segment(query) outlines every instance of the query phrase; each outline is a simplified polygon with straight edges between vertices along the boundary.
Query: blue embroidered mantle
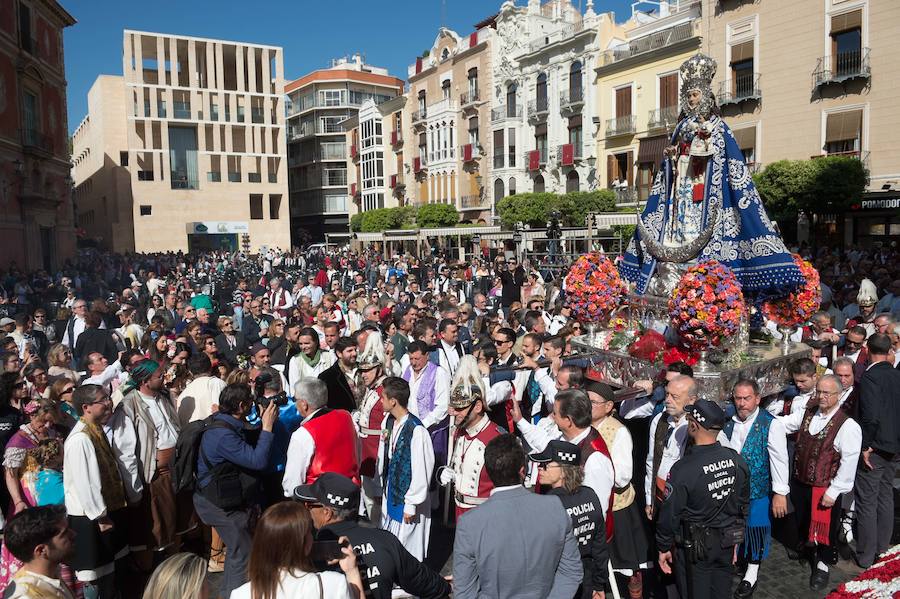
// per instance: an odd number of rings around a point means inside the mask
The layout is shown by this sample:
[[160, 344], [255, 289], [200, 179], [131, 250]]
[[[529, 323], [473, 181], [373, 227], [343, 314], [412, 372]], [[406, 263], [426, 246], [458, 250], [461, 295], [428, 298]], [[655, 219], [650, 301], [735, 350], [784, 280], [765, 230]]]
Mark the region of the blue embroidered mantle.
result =
[[[710, 140], [715, 150], [709, 160], [704, 191], [704, 206], [701, 229], [707, 226], [710, 213], [709, 205], [714, 202], [718, 210], [710, 240], [696, 257], [697, 261], [716, 260], [732, 269], [740, 282], [745, 295], [754, 300], [783, 296], [803, 284], [804, 280], [777, 230], [769, 218], [732, 132], [724, 121], [719, 118]], [[676, 178], [671, 159], [664, 159], [655, 180], [641, 218], [648, 232], [661, 242], [670, 213], [668, 200]], [[648, 252], [638, 229], [629, 244], [619, 270], [624, 278], [636, 284], [638, 294], [646, 293], [658, 261]], [[671, 138], [674, 145], [681, 131], [692, 119], [686, 118], [679, 123]]]
[[[403, 522], [403, 512], [405, 505], [405, 497], [411, 483], [412, 472], [411, 451], [411, 445], [414, 427], [422, 425], [421, 421], [411, 412], [398, 432], [394, 430], [396, 422], [394, 416], [389, 416], [386, 425], [388, 436], [385, 441], [384, 458], [383, 486], [386, 491], [388, 514], [394, 521]], [[393, 434], [397, 434], [397, 440], [394, 446], [393, 455], [388, 459]]]

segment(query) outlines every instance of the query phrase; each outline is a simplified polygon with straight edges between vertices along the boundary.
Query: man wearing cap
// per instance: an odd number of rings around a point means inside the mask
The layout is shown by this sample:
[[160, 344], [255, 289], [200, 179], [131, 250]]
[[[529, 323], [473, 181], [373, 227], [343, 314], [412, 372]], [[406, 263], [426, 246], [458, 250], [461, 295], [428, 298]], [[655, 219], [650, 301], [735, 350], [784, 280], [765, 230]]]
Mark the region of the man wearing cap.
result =
[[374, 599], [391, 599], [393, 586], [397, 586], [410, 595], [424, 599], [439, 599], [449, 596], [451, 589], [449, 584], [436, 572], [410, 554], [396, 537], [387, 531], [359, 525], [356, 520], [361, 490], [348, 477], [327, 471], [312, 484], [298, 486], [293, 493], [294, 499], [306, 503], [317, 531], [316, 541], [332, 541], [344, 537], [348, 538], [357, 556], [357, 565], [362, 575], [365, 595]]
[[610, 559], [614, 570], [629, 578], [629, 594], [633, 597], [642, 597], [643, 579], [640, 569], [649, 567], [649, 540], [646, 520], [641, 509], [635, 501], [636, 495], [632, 480], [634, 466], [632, 437], [625, 425], [613, 415], [615, 406], [613, 390], [608, 384], [588, 379], [583, 386], [591, 403], [592, 427], [598, 431], [609, 449], [615, 475], [613, 493], [612, 518], [615, 530], [624, 532], [613, 536], [610, 548]]
[[852, 492], [862, 443], [861, 427], [839, 408], [839, 398], [843, 390], [840, 379], [833, 375], [825, 375], [817, 381], [814, 399], [806, 409], [779, 418], [788, 434], [798, 432], [793, 459], [790, 486], [790, 497], [795, 510], [786, 517], [788, 537], [785, 544], [790, 548], [799, 548], [809, 541], [814, 544], [810, 585], [811, 589], [820, 591], [826, 588], [829, 580], [829, 566], [837, 562], [836, 544], [840, 527], [840, 509], [832, 509], [835, 504], [840, 505], [841, 495]]
[[310, 484], [325, 472], [339, 472], [359, 483], [359, 450], [355, 427], [348, 411], [327, 408], [328, 391], [325, 383], [317, 379], [307, 378], [298, 381], [294, 388], [294, 398], [297, 410], [303, 418], [300, 427], [291, 435], [282, 485], [285, 497], [291, 497], [294, 489], [301, 484]]
[[[177, 543], [176, 535], [184, 529], [178, 525], [176, 503], [170, 469], [174, 461], [176, 445], [180, 428], [174, 403], [161, 392], [163, 385], [163, 372], [158, 363], [146, 358], [132, 368], [130, 378], [123, 389], [123, 399], [114, 410], [110, 426], [112, 433], [112, 446], [123, 475], [123, 481], [131, 512], [130, 532], [134, 533], [129, 540], [133, 552], [163, 550]], [[144, 552], [142, 567], [150, 567], [152, 555]]]
[[772, 517], [783, 518], [787, 512], [787, 496], [789, 492], [789, 469], [786, 436], [783, 424], [760, 406], [759, 384], [749, 379], [741, 379], [733, 387], [732, 397], [735, 407], [735, 415], [726, 422], [717, 439], [724, 447], [728, 447], [741, 454], [748, 466], [750, 474], [750, 499], [746, 530], [739, 554], [747, 563], [747, 569], [735, 592], [735, 599], [746, 599], [751, 597], [756, 587], [759, 567], [768, 554], [771, 542]]
[[385, 353], [380, 333], [370, 332], [357, 358], [357, 375], [359, 379], [356, 387], [362, 396], [357, 410], [352, 413], [361, 444], [360, 476], [362, 485], [364, 507], [370, 520], [376, 523], [380, 522], [381, 490], [376, 468], [379, 442], [385, 413], [381, 404], [381, 395], [383, 390]]
[[577, 540], [584, 573], [580, 589], [575, 595], [576, 599], [604, 599], [609, 563], [607, 527], [603, 517], [603, 507], [592, 488], [582, 485], [584, 473], [579, 461], [580, 451], [577, 445], [560, 440], [552, 440], [542, 452], [530, 454], [529, 459], [539, 465], [539, 483], [550, 487], [548, 494], [558, 496], [571, 520], [573, 532]]
[[875, 327], [873, 322], [877, 315], [876, 308], [879, 299], [877, 293], [877, 289], [874, 283], [868, 279], [863, 279], [857, 297], [858, 314], [852, 314], [847, 313], [852, 309], [852, 305], [846, 307], [844, 311], [848, 318], [845, 326], [848, 331], [856, 326], [861, 326], [865, 331], [865, 336], [868, 337], [876, 332]]
[[[490, 496], [493, 486], [484, 466], [484, 452], [488, 443], [502, 433], [486, 414], [487, 402], [484, 384], [478, 371], [478, 378], [470, 380], [455, 380], [450, 394], [449, 413], [454, 422], [454, 433], [451, 445], [451, 454], [448, 466], [440, 468], [438, 475], [440, 483], [445, 486], [452, 482], [455, 489], [456, 516], [458, 520], [462, 514], [487, 500]], [[464, 363], [476, 360], [471, 357], [467, 357]], [[478, 366], [466, 366], [467, 369]]]
[[688, 422], [687, 429], [692, 442], [681, 459], [672, 466], [666, 483], [656, 531], [659, 566], [663, 573], [671, 574], [674, 566], [677, 587], [681, 597], [695, 599], [719, 599], [731, 596], [734, 549], [742, 540], [750, 492], [750, 476], [748, 466], [742, 457], [731, 449], [722, 447], [716, 439], [726, 420], [724, 410], [709, 400], [697, 400], [684, 408]]

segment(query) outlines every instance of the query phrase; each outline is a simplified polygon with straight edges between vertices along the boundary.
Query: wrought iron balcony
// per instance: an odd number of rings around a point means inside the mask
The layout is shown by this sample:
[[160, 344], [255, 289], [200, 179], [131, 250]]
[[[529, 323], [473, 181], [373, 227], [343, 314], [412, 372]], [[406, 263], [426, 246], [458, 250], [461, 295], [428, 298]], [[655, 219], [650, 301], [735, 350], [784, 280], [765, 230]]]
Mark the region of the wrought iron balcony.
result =
[[470, 143], [459, 146], [459, 155], [463, 162], [470, 162], [479, 159], [482, 155], [481, 148], [479, 144]]
[[416, 123], [424, 122], [427, 116], [427, 108], [423, 108], [413, 112], [411, 116], [411, 120], [413, 124], [418, 124]]
[[694, 22], [686, 22], [664, 30], [660, 31], [629, 41], [627, 45], [602, 52], [600, 56], [599, 67], [603, 67], [657, 50], [689, 39], [699, 34], [694, 32]]
[[610, 119], [607, 119], [606, 126], [606, 137], [612, 137], [630, 134], [634, 134], [636, 130], [636, 115], [629, 115]]
[[528, 106], [528, 117], [530, 121], [540, 122], [546, 120], [549, 110], [549, 103], [547, 97], [541, 97], [529, 101]]
[[817, 159], [829, 156], [837, 156], [857, 159], [861, 161], [866, 168], [868, 168], [870, 152], [866, 151], [852, 150], [853, 151], [832, 152], [810, 156], [813, 159]]
[[504, 105], [491, 109], [491, 121], [494, 122], [510, 119], [519, 119], [522, 115], [522, 106], [517, 104], [513, 105]]
[[560, 109], [562, 113], [572, 113], [579, 112], [584, 103], [584, 96], [582, 88], [578, 87], [565, 91], [560, 94]]
[[648, 111], [648, 131], [660, 132], [670, 130], [677, 124], [678, 110], [678, 106], [670, 106]]
[[869, 59], [870, 48], [862, 48], [858, 50], [838, 53], [819, 58], [817, 66], [813, 74], [813, 87], [817, 88], [832, 83], [841, 83], [855, 79], [869, 79], [871, 75]]
[[720, 83], [717, 99], [718, 106], [736, 105], [746, 101], [753, 101], [761, 99], [761, 91], [759, 83], [760, 75], [757, 73], [738, 76], [733, 79], [726, 80]]
[[529, 171], [533, 171], [540, 170], [541, 167], [547, 164], [547, 150], [536, 149], [534, 150], [526, 151], [523, 155], [524, 164]]
[[572, 166], [576, 162], [580, 161], [582, 157], [582, 144], [578, 143], [570, 143], [557, 146], [557, 156], [559, 161], [562, 166]]
[[475, 90], [470, 90], [460, 95], [460, 107], [463, 109], [471, 108], [476, 103], [480, 101], [479, 93], [478, 89], [473, 89]]

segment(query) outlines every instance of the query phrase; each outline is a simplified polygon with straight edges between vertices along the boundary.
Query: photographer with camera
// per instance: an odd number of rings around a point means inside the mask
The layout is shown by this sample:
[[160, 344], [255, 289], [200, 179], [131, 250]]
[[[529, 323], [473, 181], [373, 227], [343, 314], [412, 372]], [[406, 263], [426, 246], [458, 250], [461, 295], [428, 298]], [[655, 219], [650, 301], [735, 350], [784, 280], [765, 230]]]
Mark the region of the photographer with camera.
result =
[[215, 527], [228, 549], [220, 592], [223, 597], [247, 581], [247, 567], [251, 545], [250, 520], [251, 509], [258, 500], [259, 482], [268, 463], [273, 441], [273, 427], [278, 418], [278, 405], [271, 400], [261, 412], [261, 431], [255, 446], [248, 443], [245, 420], [254, 405], [253, 393], [247, 384], [232, 384], [225, 387], [219, 396], [219, 410], [201, 439], [197, 467], [197, 482], [193, 500], [197, 515], [206, 525]]
[[327, 408], [327, 385], [319, 379], [306, 378], [298, 381], [294, 388], [294, 399], [298, 411], [303, 418], [301, 425], [291, 436], [282, 485], [285, 497], [293, 497], [294, 488], [302, 484], [312, 484], [323, 472], [335, 472], [346, 476], [359, 485], [360, 445], [351, 415], [345, 410]]
[[283, 389], [278, 371], [270, 367], [262, 367], [252, 382], [257, 414], [262, 414], [270, 403], [274, 403], [280, 413], [273, 429], [273, 437], [272, 448], [263, 481], [265, 504], [269, 505], [283, 500], [282, 481], [286, 464], [288, 447], [292, 434], [300, 424], [302, 419], [294, 402], [289, 401], [287, 394]]

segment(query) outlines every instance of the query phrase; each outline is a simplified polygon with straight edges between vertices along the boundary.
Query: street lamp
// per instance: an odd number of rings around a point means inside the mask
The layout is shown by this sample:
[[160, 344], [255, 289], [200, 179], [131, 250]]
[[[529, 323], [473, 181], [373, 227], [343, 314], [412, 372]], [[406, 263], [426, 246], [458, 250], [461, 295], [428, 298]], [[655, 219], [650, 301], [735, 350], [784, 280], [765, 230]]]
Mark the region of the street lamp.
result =
[[524, 226], [522, 222], [516, 222], [514, 226], [514, 231], [512, 239], [516, 246], [516, 252], [517, 256], [521, 261], [521, 246], [523, 239], [523, 232]]

